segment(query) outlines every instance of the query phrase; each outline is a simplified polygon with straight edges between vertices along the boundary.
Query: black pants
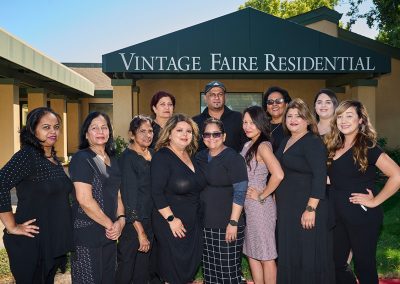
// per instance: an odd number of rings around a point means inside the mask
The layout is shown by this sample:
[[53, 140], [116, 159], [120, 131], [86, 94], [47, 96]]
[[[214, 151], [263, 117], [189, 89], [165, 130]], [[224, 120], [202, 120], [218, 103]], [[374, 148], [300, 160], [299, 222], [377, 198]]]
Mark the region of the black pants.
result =
[[[124, 228], [120, 238], [119, 239], [117, 247], [117, 258], [118, 266], [116, 276], [116, 283], [120, 284], [141, 283], [148, 283], [149, 279], [149, 266], [151, 250], [147, 253], [139, 252], [138, 249], [140, 245], [136, 231], [131, 223], [127, 223]], [[144, 220], [142, 224], [152, 247], [153, 243], [153, 234], [150, 220]]]
[[49, 260], [42, 260], [38, 242], [35, 239], [24, 236], [16, 235], [10, 235], [5, 233], [3, 238], [5, 247], [9, 258], [10, 266], [11, 271], [15, 279], [18, 284], [44, 283], [47, 284], [54, 283], [54, 277], [59, 267], [65, 265], [67, 259], [65, 255]]
[[116, 242], [112, 241], [100, 247], [75, 246], [75, 251], [72, 255], [71, 261], [72, 283], [99, 284], [115, 284], [116, 258]]
[[378, 284], [378, 278], [376, 266], [376, 250], [382, 219], [381, 214], [378, 215], [367, 223], [355, 225], [345, 221], [342, 219], [336, 220], [336, 225], [334, 229], [334, 257], [336, 273], [336, 283], [341, 284], [355, 284], [357, 283], [354, 275], [348, 265], [347, 262], [350, 250], [352, 250], [356, 275], [360, 284]]

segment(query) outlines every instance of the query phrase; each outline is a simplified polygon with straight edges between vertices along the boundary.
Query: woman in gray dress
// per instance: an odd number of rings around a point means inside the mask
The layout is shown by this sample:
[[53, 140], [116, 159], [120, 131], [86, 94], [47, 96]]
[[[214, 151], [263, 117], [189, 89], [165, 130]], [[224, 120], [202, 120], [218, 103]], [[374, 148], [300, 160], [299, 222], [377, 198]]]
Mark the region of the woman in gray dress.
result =
[[[272, 146], [270, 142], [270, 132], [268, 118], [262, 108], [258, 106], [253, 106], [248, 108], [244, 111], [243, 122], [243, 128], [250, 141], [246, 143], [241, 153], [245, 158], [249, 181], [247, 195], [244, 206], [247, 224], [245, 231], [244, 252], [248, 257], [253, 279], [256, 284], [263, 283], [276, 283], [276, 265], [275, 260], [277, 256], [275, 240], [276, 212], [275, 203], [271, 195], [275, 190], [283, 178], [283, 172], [278, 162], [273, 153]], [[267, 183], [267, 178], [269, 173], [271, 174]]]

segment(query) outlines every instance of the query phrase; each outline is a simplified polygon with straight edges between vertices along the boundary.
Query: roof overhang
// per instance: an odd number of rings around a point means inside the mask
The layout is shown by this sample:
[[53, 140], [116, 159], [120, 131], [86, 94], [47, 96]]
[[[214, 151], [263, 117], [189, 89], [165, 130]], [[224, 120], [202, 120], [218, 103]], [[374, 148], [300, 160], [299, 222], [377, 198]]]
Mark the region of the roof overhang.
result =
[[0, 29], [0, 76], [18, 79], [27, 86], [34, 86], [47, 89], [60, 94], [71, 94], [94, 95], [94, 84], [90, 81], [81, 75], [62, 64], [54, 60], [28, 45], [2, 29]]
[[318, 74], [327, 77], [346, 74], [356, 74], [377, 75], [391, 72], [391, 64], [390, 57], [370, 49], [358, 46], [351, 43], [308, 28], [290, 21], [281, 19], [251, 8], [247, 8], [182, 30], [103, 55], [102, 62], [103, 72], [112, 78], [185, 78], [202, 77], [265, 78], [280, 76], [289, 78], [308, 77], [314, 77]]

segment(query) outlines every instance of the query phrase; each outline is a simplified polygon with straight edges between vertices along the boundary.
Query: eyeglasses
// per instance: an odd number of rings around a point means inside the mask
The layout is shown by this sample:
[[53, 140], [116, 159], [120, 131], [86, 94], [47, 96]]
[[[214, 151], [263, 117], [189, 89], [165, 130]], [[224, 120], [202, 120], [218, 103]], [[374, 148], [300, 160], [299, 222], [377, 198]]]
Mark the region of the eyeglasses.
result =
[[267, 100], [267, 105], [280, 104], [284, 103], [285, 102], [284, 98], [280, 98], [278, 99], [274, 99], [276, 100], [270, 99]]
[[202, 133], [204, 134], [202, 135], [204, 139], [208, 139], [212, 137], [215, 138], [219, 138], [221, 137], [223, 133], [221, 132], [215, 132], [209, 133], [211, 132], [204, 132], [206, 133]]

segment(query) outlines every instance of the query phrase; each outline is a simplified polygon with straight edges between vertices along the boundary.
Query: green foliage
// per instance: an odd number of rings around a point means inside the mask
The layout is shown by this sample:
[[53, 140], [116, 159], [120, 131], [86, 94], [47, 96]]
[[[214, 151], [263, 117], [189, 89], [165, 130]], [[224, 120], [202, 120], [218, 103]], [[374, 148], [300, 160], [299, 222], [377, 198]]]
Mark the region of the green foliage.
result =
[[252, 7], [256, 9], [260, 10], [272, 15], [282, 18], [287, 18], [291, 17], [325, 6], [332, 9], [338, 2], [338, 0], [249, 0], [239, 7], [239, 9], [243, 9], [247, 7]]
[[379, 30], [377, 40], [390, 45], [400, 48], [400, 0], [373, 0], [373, 6], [365, 13], [361, 13], [358, 8], [365, 0], [349, 0], [350, 7], [349, 11], [346, 15], [350, 17], [347, 27], [350, 29], [353, 24], [359, 19], [366, 19], [367, 24], [370, 28], [373, 26], [377, 26]]
[[9, 261], [7, 253], [5, 249], [0, 249], [0, 279], [3, 279], [11, 276], [11, 272], [9, 266]]
[[120, 157], [120, 156], [126, 147], [128, 146], [128, 142], [127, 142], [120, 136], [119, 136], [115, 138], [116, 155], [118, 157]]

